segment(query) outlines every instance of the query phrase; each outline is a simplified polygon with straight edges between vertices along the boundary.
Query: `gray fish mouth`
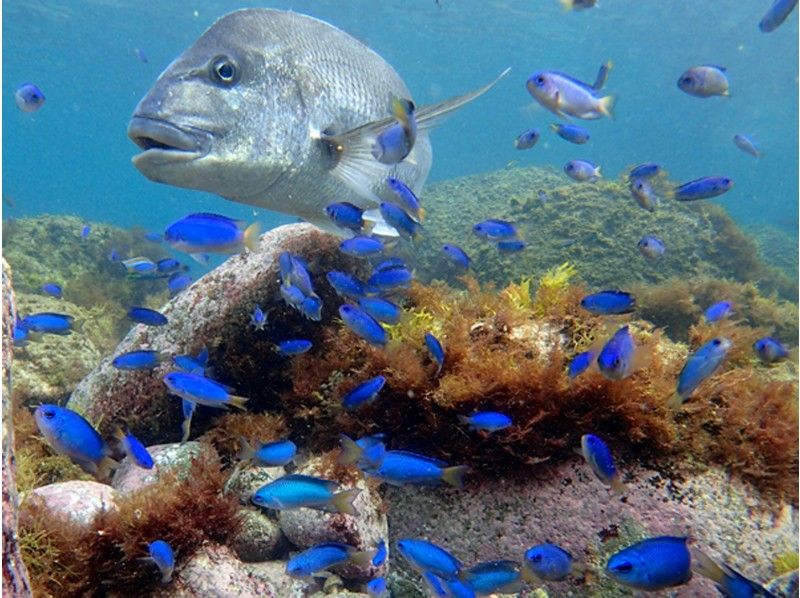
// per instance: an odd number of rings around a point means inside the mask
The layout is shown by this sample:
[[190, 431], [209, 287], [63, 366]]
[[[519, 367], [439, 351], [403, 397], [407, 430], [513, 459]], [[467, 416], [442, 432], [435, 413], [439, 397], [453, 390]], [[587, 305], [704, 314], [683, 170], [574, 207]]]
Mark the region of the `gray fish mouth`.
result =
[[130, 121], [127, 132], [128, 136], [143, 152], [137, 155], [133, 159], [135, 165], [139, 166], [141, 162], [158, 162], [162, 163], [193, 160], [203, 156], [208, 152], [210, 137], [208, 132], [195, 129], [182, 128], [163, 120], [142, 116], [134, 116]]

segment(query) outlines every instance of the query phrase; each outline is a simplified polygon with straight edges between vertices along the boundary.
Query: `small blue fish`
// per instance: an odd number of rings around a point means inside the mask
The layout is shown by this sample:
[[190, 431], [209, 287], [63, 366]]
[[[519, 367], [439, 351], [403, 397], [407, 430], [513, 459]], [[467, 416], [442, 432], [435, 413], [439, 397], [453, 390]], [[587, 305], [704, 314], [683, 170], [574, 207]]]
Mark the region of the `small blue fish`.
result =
[[69, 409], [49, 404], [42, 404], [34, 411], [34, 416], [38, 429], [47, 442], [57, 453], [67, 455], [87, 472], [103, 479], [107, 473], [117, 463], [108, 458], [109, 452], [108, 448], [96, 430], [84, 417]]
[[168, 319], [158, 311], [143, 307], [131, 307], [127, 313], [128, 318], [135, 322], [150, 326], [163, 326], [168, 324]]
[[177, 260], [173, 258], [164, 258], [156, 262], [156, 269], [158, 273], [163, 274], [171, 274], [179, 270], [185, 271], [187, 268]]
[[464, 250], [458, 246], [453, 244], [444, 244], [442, 247], [442, 251], [449, 262], [461, 270], [465, 270], [469, 269], [471, 260]]
[[155, 274], [157, 271], [157, 267], [156, 263], [149, 259], [141, 256], [123, 260], [122, 263], [125, 267], [129, 275], [136, 276], [146, 276]]
[[615, 101], [614, 96], [598, 97], [596, 89], [566, 74], [554, 71], [537, 71], [528, 78], [526, 86], [532, 97], [544, 107], [560, 117], [570, 116], [588, 120], [606, 117], [612, 118], [612, 111]]
[[686, 538], [664, 536], [647, 539], [622, 550], [610, 557], [606, 566], [606, 572], [618, 583], [640, 590], [653, 591], [679, 586], [688, 582], [692, 578], [691, 556], [686, 544]]
[[373, 268], [373, 272], [380, 272], [395, 269], [402, 268], [406, 268], [406, 264], [400, 257], [392, 256], [384, 260], [377, 264]]
[[627, 325], [618, 330], [606, 343], [598, 355], [597, 362], [600, 372], [607, 378], [611, 380], [620, 380], [626, 378], [642, 365], [643, 352], [636, 345]]
[[395, 304], [387, 300], [377, 297], [365, 297], [358, 300], [360, 307], [371, 316], [380, 322], [393, 325], [399, 323], [402, 312], [401, 308]]
[[107, 259], [111, 262], [118, 262], [122, 261], [122, 257], [115, 249], [111, 249], [107, 257]]
[[536, 128], [532, 128], [520, 134], [514, 141], [515, 148], [519, 150], [531, 149], [538, 141], [540, 137], [540, 131]]
[[363, 214], [364, 210], [353, 204], [348, 202], [328, 204], [325, 209], [328, 216], [334, 224], [341, 228], [351, 230], [357, 233], [361, 231], [364, 225]]
[[[607, 60], [598, 70], [595, 82], [591, 87], [595, 90], [601, 90], [605, 85], [611, 70], [614, 66], [612, 60]], [[591, 3], [591, 5], [596, 5], [596, 0], [583, 0], [587, 3]]]
[[425, 211], [416, 195], [407, 185], [398, 179], [392, 177], [388, 177], [386, 182], [387, 186], [394, 194], [398, 205], [419, 222], [423, 220], [425, 215]]
[[284, 301], [288, 306], [300, 311], [305, 300], [305, 296], [299, 288], [293, 285], [280, 284], [280, 294]]
[[747, 578], [724, 563], [717, 563], [702, 551], [693, 546], [691, 551], [693, 571], [713, 581], [719, 591], [723, 596], [731, 598], [777, 598], [777, 595], [769, 591], [759, 584]]
[[431, 542], [421, 539], [403, 538], [397, 541], [397, 547], [399, 552], [417, 572], [430, 572], [444, 579], [454, 579], [458, 577], [462, 567], [460, 561], [443, 548]]
[[383, 577], [378, 577], [367, 582], [366, 587], [367, 594], [371, 598], [385, 598], [388, 594], [388, 589], [386, 579]]
[[152, 469], [154, 462], [151, 456], [144, 445], [129, 431], [125, 432], [120, 428], [116, 428], [114, 435], [123, 450], [130, 459], [139, 467], [145, 469]]
[[402, 238], [412, 241], [416, 241], [422, 229], [421, 225], [406, 213], [404, 209], [392, 203], [386, 202], [382, 202], [379, 208], [385, 222], [396, 230]]
[[518, 229], [516, 224], [507, 221], [495, 219], [489, 219], [478, 223], [473, 226], [473, 231], [478, 237], [493, 241], [497, 241], [515, 239], [518, 235]]
[[88, 237], [91, 231], [91, 229], [90, 225], [85, 225], [82, 229], [80, 235], [80, 237], [84, 239]]
[[570, 160], [563, 168], [564, 172], [571, 178], [579, 182], [584, 182], [588, 181], [593, 182], [601, 178], [600, 167], [591, 162], [584, 160]]
[[340, 251], [345, 254], [353, 257], [364, 258], [377, 255], [383, 252], [384, 248], [383, 244], [379, 239], [370, 237], [358, 236], [342, 241], [339, 246]]
[[45, 97], [39, 87], [32, 83], [25, 83], [16, 90], [14, 95], [16, 104], [19, 109], [24, 112], [29, 113], [35, 112], [41, 108], [45, 102]]
[[486, 432], [490, 434], [507, 428], [513, 425], [512, 419], [503, 413], [488, 411], [476, 413], [470, 416], [458, 415], [460, 423], [467, 425], [476, 430]]
[[522, 577], [519, 563], [508, 560], [497, 560], [477, 564], [464, 571], [460, 575], [461, 579], [476, 595], [485, 596], [493, 594], [508, 594], [520, 592], [522, 588]]
[[550, 125], [551, 130], [563, 139], [572, 143], [580, 145], [588, 142], [590, 138], [589, 132], [584, 128], [577, 125], [567, 124], [557, 124], [555, 123]]
[[759, 23], [759, 28], [762, 33], [769, 33], [777, 29], [785, 20], [797, 5], [797, 0], [775, 0], [772, 4]]
[[371, 404], [376, 400], [379, 393], [385, 384], [386, 380], [384, 376], [377, 376], [366, 381], [360, 384], [348, 392], [342, 399], [342, 405], [347, 410], [354, 410], [359, 408], [364, 405]]
[[568, 374], [569, 379], [572, 380], [586, 371], [591, 366], [597, 355], [596, 351], [588, 350], [574, 356], [569, 365]]
[[413, 278], [413, 273], [406, 268], [392, 268], [387, 270], [375, 271], [370, 277], [367, 282], [368, 286], [379, 291], [388, 292], [409, 287]]
[[161, 583], [167, 583], [171, 582], [175, 564], [175, 560], [174, 553], [170, 545], [166, 541], [158, 539], [152, 542], [148, 546], [149, 553], [152, 560], [158, 567], [162, 576]]
[[112, 366], [121, 370], [148, 370], [157, 367], [161, 361], [161, 357], [158, 351], [154, 350], [135, 350], [118, 355], [112, 361]]
[[188, 439], [190, 435], [192, 417], [197, 406], [194, 402], [182, 399], [182, 411], [183, 417], [182, 426], [182, 435], [181, 444], [184, 444]]
[[155, 243], [161, 243], [163, 240], [163, 234], [156, 232], [144, 232], [144, 238], [148, 241]]
[[143, 63], [148, 63], [148, 59], [144, 51], [141, 49], [137, 47], [138, 48], [134, 48], [134, 53], [139, 60]]
[[384, 442], [385, 438], [383, 434], [378, 434], [361, 438], [357, 442], [343, 434], [339, 435], [341, 451], [338, 463], [342, 465], [350, 465], [355, 463], [361, 470], [372, 469], [378, 467], [385, 457], [386, 449]]
[[688, 358], [678, 377], [676, 395], [670, 403], [673, 408], [678, 408], [689, 399], [692, 394], [699, 385], [714, 374], [721, 365], [733, 345], [731, 340], [724, 337], [717, 337], [707, 342]]
[[170, 295], [173, 296], [179, 293], [189, 287], [193, 281], [190, 276], [180, 273], [174, 273], [168, 280], [167, 284]]
[[242, 447], [238, 456], [239, 460], [245, 462], [253, 460], [262, 465], [269, 466], [283, 466], [291, 462], [295, 457], [297, 450], [295, 443], [288, 439], [261, 444], [258, 449], [254, 449], [243, 436], [240, 440]]
[[417, 126], [414, 114], [415, 106], [410, 100], [397, 98], [393, 98], [391, 105], [391, 112], [398, 121], [379, 133], [372, 146], [371, 152], [374, 158], [384, 164], [390, 165], [399, 163], [406, 158], [413, 148], [416, 138]]
[[422, 571], [421, 574], [424, 582], [428, 589], [429, 595], [434, 598], [451, 598], [448, 594], [449, 589], [445, 587], [445, 580], [438, 576], [428, 571]]
[[381, 539], [376, 547], [376, 551], [371, 563], [373, 566], [378, 567], [382, 566], [386, 561], [388, 557], [388, 551], [387, 546], [385, 540]]
[[178, 220], [169, 225], [164, 233], [164, 240], [175, 249], [187, 253], [196, 258], [205, 253], [239, 253], [246, 247], [252, 251], [259, 251], [259, 236], [260, 229], [258, 223], [254, 223], [246, 227], [242, 221], [231, 219], [221, 215], [210, 213], [193, 213]]
[[598, 315], [615, 315], [631, 313], [635, 310], [635, 298], [630, 293], [617, 290], [607, 290], [585, 296], [581, 301], [581, 307], [593, 314]]
[[29, 334], [27, 329], [20, 325], [21, 322], [18, 318], [13, 327], [13, 335], [12, 340], [14, 348], [15, 347], [21, 348], [27, 346], [29, 343]]
[[268, 322], [267, 319], [267, 315], [261, 310], [260, 306], [256, 305], [252, 314], [250, 318], [250, 325], [253, 326], [256, 331], [262, 331]]
[[330, 512], [337, 512], [352, 515], [356, 514], [353, 503], [360, 491], [356, 488], [336, 493], [339, 484], [332, 481], [299, 474], [290, 474], [277, 479], [259, 488], [253, 495], [251, 500], [255, 505], [265, 508], [280, 510], [287, 510], [303, 508], [310, 508]]
[[366, 296], [366, 290], [363, 283], [355, 277], [347, 273], [336, 271], [331, 271], [326, 274], [327, 280], [336, 293], [342, 297], [348, 299], [357, 299]]
[[207, 366], [209, 355], [207, 347], [203, 347], [197, 356], [185, 355], [179, 355], [173, 356], [172, 360], [174, 364], [186, 372], [192, 372], [198, 370], [205, 370]]
[[41, 288], [44, 293], [58, 299], [62, 299], [62, 288], [58, 285], [54, 283], [44, 283]]
[[497, 249], [502, 253], [516, 253], [523, 250], [527, 247], [527, 243], [525, 241], [518, 239], [511, 239], [507, 240], [502, 240], [497, 242], [496, 245]]
[[289, 559], [286, 566], [287, 575], [298, 578], [311, 577], [318, 573], [335, 566], [350, 563], [361, 566], [367, 566], [374, 552], [370, 551], [359, 551], [352, 546], [340, 543], [330, 542], [313, 546]]
[[437, 363], [437, 367], [436, 376], [440, 373], [444, 364], [445, 354], [443, 347], [439, 340], [432, 334], [430, 332], [426, 332], [424, 337], [426, 345], [434, 362]]
[[604, 442], [597, 436], [590, 434], [584, 434], [581, 439], [581, 453], [587, 463], [600, 481], [609, 486], [613, 492], [621, 494], [627, 491], [627, 487], [622, 482], [610, 451]]
[[321, 299], [316, 296], [309, 296], [304, 298], [299, 310], [304, 317], [313, 321], [321, 321], [322, 317], [322, 310], [323, 304]]
[[753, 344], [753, 348], [756, 354], [761, 361], [766, 364], [771, 364], [788, 358], [789, 352], [781, 342], [772, 337], [765, 337], [758, 340]]
[[344, 304], [339, 309], [339, 314], [346, 326], [356, 334], [372, 345], [384, 346], [389, 342], [388, 334], [378, 321], [361, 309], [351, 304]]
[[700, 178], [683, 184], [675, 188], [673, 192], [674, 199], [681, 201], [694, 201], [718, 196], [730, 190], [733, 186], [733, 180], [727, 177], [711, 176]]
[[634, 167], [628, 174], [629, 180], [639, 179], [640, 180], [652, 178], [659, 174], [662, 170], [659, 164], [653, 163], [643, 163]]
[[307, 266], [304, 260], [298, 256], [284, 251], [279, 257], [282, 285], [288, 285], [295, 286], [306, 296], [315, 296], [313, 285]]
[[646, 235], [639, 240], [637, 246], [641, 254], [650, 259], [660, 258], [666, 251], [666, 244], [659, 238], [652, 235]]
[[682, 74], [678, 80], [677, 85], [683, 92], [696, 97], [705, 98], [715, 96], [730, 96], [729, 86], [729, 82], [725, 73], [726, 67], [711, 65], [703, 65], [689, 68]]
[[704, 313], [704, 318], [706, 323], [715, 323], [730, 316], [732, 312], [733, 304], [729, 301], [720, 301], [707, 308]]
[[380, 463], [376, 466], [363, 469], [364, 473], [394, 486], [414, 485], [433, 486], [439, 485], [444, 482], [459, 489], [463, 488], [463, 478], [468, 470], [468, 466], [449, 466], [443, 461], [410, 452], [394, 450], [396, 451], [386, 451]]
[[203, 405], [216, 408], [226, 408], [230, 405], [243, 410], [248, 398], [230, 394], [232, 389], [206, 377], [195, 373], [172, 372], [164, 376], [163, 381], [170, 392], [184, 399]]
[[29, 315], [23, 318], [19, 321], [18, 326], [28, 332], [56, 334], [57, 335], [71, 335], [74, 318], [68, 315], [49, 312], [42, 312]]
[[741, 134], [736, 134], [733, 138], [733, 142], [738, 148], [756, 158], [761, 158], [763, 154], [759, 149], [755, 141], [747, 135]]
[[522, 576], [527, 581], [536, 585], [542, 581], [562, 581], [577, 569], [571, 554], [557, 545], [544, 543], [532, 547], [525, 552], [523, 560]]
[[292, 340], [287, 340], [277, 343], [276, 348], [279, 354], [289, 357], [299, 355], [308, 352], [312, 347], [312, 342], [305, 339], [290, 339]]

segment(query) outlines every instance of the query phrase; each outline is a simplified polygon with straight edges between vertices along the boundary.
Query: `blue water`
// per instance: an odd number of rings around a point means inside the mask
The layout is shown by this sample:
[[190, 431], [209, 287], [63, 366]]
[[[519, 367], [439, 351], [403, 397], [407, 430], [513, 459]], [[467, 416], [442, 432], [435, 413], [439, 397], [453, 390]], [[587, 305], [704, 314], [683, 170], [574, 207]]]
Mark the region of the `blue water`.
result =
[[[308, 13], [337, 25], [375, 49], [399, 71], [420, 104], [435, 101], [481, 86], [510, 65], [512, 73], [492, 92], [453, 116], [433, 134], [434, 164], [429, 181], [496, 169], [510, 163], [561, 166], [572, 158], [586, 158], [601, 164], [605, 176], [616, 177], [625, 166], [646, 160], [662, 162], [676, 181], [714, 174], [733, 177], [736, 187], [718, 200], [742, 223], [768, 223], [796, 233], [798, 185], [798, 19], [795, 13], [774, 34], [761, 34], [756, 25], [770, 2], [733, 0], [709, 2], [644, 2], [605, 0], [599, 8], [579, 13], [564, 13], [556, 0], [519, 1], [435, 0], [309, 0], [269, 3], [274, 7]], [[126, 126], [133, 108], [167, 64], [189, 46], [216, 18], [231, 10], [260, 3], [199, 0], [195, 3], [143, 1], [3, 0], [3, 193], [13, 198], [14, 208], [4, 207], [3, 218], [49, 213], [68, 213], [127, 226], [138, 224], [157, 230], [190, 211], [209, 210], [251, 219], [254, 210], [204, 193], [163, 186], [143, 178], [129, 162], [137, 148], [126, 138]], [[512, 140], [528, 126], [544, 128], [556, 119], [533, 101], [523, 86], [528, 75], [540, 67], [562, 70], [590, 82], [606, 58], [616, 64], [605, 89], [619, 97], [615, 119], [589, 122], [593, 140], [585, 147], [570, 146], [547, 132], [536, 148], [525, 153], [514, 150]], [[695, 99], [680, 92], [674, 83], [686, 67], [707, 63], [727, 66], [733, 98]], [[43, 109], [31, 115], [17, 110], [12, 93], [25, 80], [38, 83], [48, 99]], [[736, 148], [730, 138], [741, 131], [756, 138], [767, 155], [759, 162]], [[255, 211], [266, 228], [292, 219]], [[143, 64], [133, 50], [140, 47], [150, 60]]]

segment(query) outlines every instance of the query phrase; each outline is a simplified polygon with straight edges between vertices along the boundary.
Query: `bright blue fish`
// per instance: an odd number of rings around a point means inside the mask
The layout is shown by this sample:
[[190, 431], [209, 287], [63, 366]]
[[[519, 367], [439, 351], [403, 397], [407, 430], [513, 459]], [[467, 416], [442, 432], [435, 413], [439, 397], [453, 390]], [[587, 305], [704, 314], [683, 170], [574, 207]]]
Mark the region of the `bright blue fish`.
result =
[[629, 180], [640, 179], [648, 179], [656, 176], [661, 172], [661, 168], [659, 164], [653, 163], [643, 163], [634, 167], [628, 174]]
[[406, 268], [406, 264], [400, 257], [392, 256], [384, 260], [377, 264], [373, 268], [373, 272], [380, 272], [395, 269], [402, 268]]
[[388, 177], [386, 182], [388, 187], [394, 194], [397, 201], [395, 202], [409, 214], [418, 221], [422, 221], [425, 215], [425, 211], [417, 197], [411, 189], [400, 180], [392, 177]]
[[366, 290], [363, 283], [355, 277], [347, 273], [336, 271], [331, 271], [326, 274], [326, 278], [331, 286], [337, 294], [347, 299], [357, 299], [366, 296]]
[[386, 449], [384, 442], [385, 438], [383, 434], [378, 434], [361, 438], [356, 442], [344, 434], [340, 434], [339, 438], [340, 442], [341, 452], [338, 463], [342, 465], [347, 465], [356, 464], [361, 470], [372, 469], [378, 467], [385, 457]]
[[622, 327], [606, 342], [598, 356], [597, 361], [600, 372], [607, 378], [611, 380], [620, 380], [629, 376], [643, 364], [644, 353], [636, 345], [627, 325]]
[[377, 297], [363, 297], [358, 302], [360, 307], [371, 316], [380, 322], [391, 324], [397, 324], [400, 320], [402, 312], [401, 308], [395, 304], [387, 300]]
[[62, 288], [58, 285], [54, 283], [45, 283], [41, 288], [44, 293], [51, 296], [59, 299], [62, 298]]
[[572, 160], [565, 164], [563, 170], [567, 175], [574, 180], [581, 182], [589, 181], [593, 182], [600, 178], [601, 178], [600, 166], [586, 160]]
[[36, 111], [42, 107], [45, 102], [45, 97], [39, 87], [32, 83], [25, 83], [16, 90], [14, 95], [16, 104], [19, 109], [24, 112], [31, 113]]
[[318, 296], [308, 296], [304, 298], [299, 310], [304, 317], [313, 321], [321, 321], [322, 317], [322, 312], [323, 302]]
[[370, 598], [385, 598], [388, 594], [388, 589], [386, 579], [383, 577], [379, 577], [369, 581], [366, 585], [366, 589], [367, 593]]
[[731, 340], [723, 337], [717, 337], [707, 342], [688, 358], [678, 377], [676, 395], [670, 403], [673, 408], [678, 408], [687, 401], [697, 387], [716, 372], [723, 362], [732, 345]]
[[334, 224], [341, 228], [357, 232], [361, 231], [364, 225], [363, 214], [364, 210], [353, 204], [348, 202], [328, 204], [325, 209], [328, 216]]
[[164, 232], [164, 240], [177, 250], [188, 253], [194, 257], [206, 253], [239, 253], [246, 247], [252, 251], [257, 251], [259, 247], [259, 225], [254, 223], [244, 229], [244, 222], [211, 213], [193, 213], [172, 223]]
[[772, 4], [759, 23], [759, 28], [762, 33], [769, 33], [775, 30], [782, 24], [797, 5], [797, 0], [775, 0]]
[[673, 192], [674, 199], [681, 201], [694, 201], [718, 196], [730, 190], [733, 186], [733, 180], [727, 177], [711, 176], [700, 178], [683, 184], [675, 188]]
[[305, 353], [311, 349], [313, 345], [311, 341], [304, 339], [290, 339], [292, 340], [287, 340], [277, 343], [276, 348], [279, 353], [284, 356], [296, 356]]
[[168, 319], [158, 311], [143, 307], [133, 307], [128, 310], [127, 317], [135, 322], [150, 326], [162, 326], [168, 324]]
[[157, 266], [155, 262], [147, 258], [139, 256], [139, 257], [130, 258], [122, 261], [129, 275], [133, 276], [144, 277], [156, 274], [157, 272]]
[[373, 551], [359, 551], [352, 546], [346, 544], [330, 542], [316, 545], [294, 556], [287, 562], [286, 569], [287, 574], [293, 577], [300, 578], [310, 577], [329, 568], [339, 565], [350, 563], [361, 566], [367, 566], [373, 555]]
[[96, 430], [84, 417], [69, 409], [49, 404], [42, 404], [34, 411], [34, 416], [38, 429], [49, 445], [54, 449], [56, 453], [66, 455], [88, 472], [103, 479], [110, 469], [117, 464], [108, 457], [109, 450]]
[[85, 225], [82, 229], [79, 237], [84, 238], [84, 239], [88, 237], [91, 231], [91, 229], [90, 225]]
[[688, 582], [692, 578], [691, 556], [686, 544], [686, 538], [664, 536], [647, 539], [622, 550], [612, 556], [607, 562], [606, 571], [615, 581], [626, 586], [645, 591], [654, 591], [679, 586]]
[[666, 251], [666, 244], [659, 238], [652, 235], [647, 235], [642, 237], [637, 244], [639, 250], [646, 258], [654, 259], [663, 256]]
[[691, 551], [692, 559], [692, 570], [713, 581], [721, 594], [729, 598], [777, 598], [777, 595], [769, 591], [759, 584], [747, 578], [724, 563], [717, 563], [702, 551], [694, 547]]
[[27, 346], [29, 343], [29, 335], [28, 330], [21, 326], [21, 320], [17, 319], [13, 327], [13, 336], [12, 338], [13, 346], [21, 348]]
[[417, 126], [414, 114], [415, 108], [414, 103], [407, 99], [393, 98], [391, 105], [391, 111], [397, 122], [388, 127], [379, 134], [372, 145], [371, 153], [375, 159], [384, 164], [390, 165], [399, 163], [406, 158], [413, 148], [417, 133]]
[[732, 313], [732, 303], [729, 301], [721, 301], [707, 308], [704, 313], [704, 318], [706, 323], [714, 323], [726, 318]]
[[505, 429], [513, 425], [512, 419], [503, 413], [488, 411], [476, 413], [470, 416], [459, 415], [459, 421], [463, 424], [468, 425], [476, 430], [492, 433]]
[[621, 494], [627, 491], [626, 486], [621, 482], [619, 473], [616, 467], [610, 451], [604, 442], [597, 436], [590, 434], [584, 434], [581, 439], [581, 453], [588, 464], [599, 480], [610, 487], [613, 492]]
[[443, 367], [445, 358], [445, 353], [442, 345], [438, 339], [434, 335], [429, 332], [426, 332], [424, 337], [426, 345], [434, 362], [438, 365], [436, 375], [440, 373]]
[[186, 271], [187, 267], [182, 264], [177, 260], [173, 258], [164, 258], [156, 262], [156, 268], [158, 273], [165, 274], [171, 274], [177, 271]]
[[561, 581], [567, 578], [576, 568], [573, 558], [569, 552], [554, 544], [544, 543], [532, 547], [525, 552], [523, 560], [522, 576], [527, 581], [534, 584], [538, 584], [542, 581]]
[[397, 541], [397, 547], [399, 552], [417, 572], [430, 572], [444, 579], [456, 579], [463, 568], [461, 562], [443, 548], [431, 542], [422, 539], [404, 538]]
[[284, 251], [279, 257], [282, 284], [295, 286], [302, 292], [304, 296], [315, 296], [313, 284], [305, 262], [301, 257]]
[[197, 356], [185, 355], [179, 355], [173, 356], [172, 360], [174, 364], [186, 372], [192, 372], [198, 370], [205, 370], [207, 366], [209, 355], [207, 347], [203, 347]]
[[359, 236], [344, 240], [340, 243], [339, 248], [342, 253], [354, 257], [363, 258], [377, 255], [383, 252], [384, 248], [383, 244], [379, 239], [370, 237]]
[[265, 508], [280, 510], [287, 510], [303, 508], [310, 508], [330, 512], [336, 512], [356, 515], [353, 503], [360, 491], [356, 488], [337, 493], [338, 484], [332, 481], [299, 474], [290, 474], [277, 479], [259, 488], [253, 495], [251, 500], [255, 505]]
[[344, 304], [339, 309], [339, 314], [346, 326], [356, 334], [372, 345], [383, 346], [387, 344], [389, 339], [388, 334], [378, 321], [361, 309], [351, 304]]
[[377, 376], [366, 381], [360, 384], [347, 393], [342, 399], [342, 405], [347, 410], [354, 410], [359, 408], [364, 405], [370, 404], [376, 400], [379, 393], [385, 384], [386, 380], [384, 376]]
[[253, 326], [256, 331], [262, 331], [268, 322], [267, 319], [267, 315], [261, 310], [260, 306], [256, 305], [253, 312], [250, 317], [250, 325]]
[[442, 249], [443, 253], [450, 263], [454, 265], [461, 270], [465, 270], [469, 269], [471, 260], [467, 254], [459, 246], [452, 244], [443, 244]]
[[281, 284], [280, 289], [280, 294], [284, 301], [288, 306], [300, 311], [304, 302], [306, 297], [298, 287], [291, 285]]
[[148, 545], [149, 554], [152, 560], [158, 567], [162, 576], [161, 583], [167, 583], [171, 582], [175, 564], [175, 560], [174, 553], [170, 545], [165, 540], [155, 540]]
[[532, 128], [520, 134], [515, 140], [514, 144], [516, 149], [523, 150], [532, 148], [538, 141], [540, 137], [540, 131], [536, 128]]
[[633, 312], [636, 306], [634, 297], [630, 293], [617, 290], [607, 290], [585, 296], [581, 301], [581, 306], [588, 311], [596, 315], [613, 315], [624, 314]]
[[261, 444], [258, 449], [253, 448], [243, 436], [240, 440], [242, 447], [238, 456], [239, 460], [244, 462], [253, 460], [262, 465], [269, 466], [283, 466], [291, 462], [295, 457], [297, 450], [295, 443], [288, 439]]
[[484, 596], [495, 594], [509, 594], [519, 592], [522, 588], [522, 577], [519, 563], [509, 560], [497, 560], [477, 564], [462, 572], [460, 578], [477, 595]]
[[144, 445], [129, 431], [124, 433], [121, 428], [116, 428], [115, 432], [115, 436], [127, 456], [139, 467], [145, 469], [152, 469], [154, 462], [151, 456]]
[[244, 409], [247, 398], [230, 394], [232, 389], [217, 382], [196, 373], [173, 372], [164, 376], [163, 381], [170, 392], [184, 399], [203, 405], [216, 408], [226, 408], [230, 405], [240, 409]]
[[387, 546], [385, 540], [381, 539], [376, 547], [376, 551], [371, 563], [373, 566], [378, 567], [382, 566], [386, 561], [388, 557], [388, 551]]
[[771, 364], [788, 358], [789, 352], [781, 342], [772, 337], [765, 337], [758, 340], [753, 344], [753, 348], [756, 354], [761, 361], [766, 364]]
[[110, 262], [117, 262], [122, 261], [122, 257], [116, 250], [112, 249], [111, 249], [107, 257]]
[[584, 128], [577, 125], [567, 124], [557, 124], [553, 123], [550, 127], [558, 136], [572, 143], [581, 145], [587, 143], [590, 138], [589, 132]]
[[518, 229], [515, 224], [507, 221], [495, 219], [489, 219], [478, 223], [473, 226], [473, 231], [478, 237], [493, 241], [509, 240], [518, 237]]
[[413, 278], [413, 273], [406, 268], [396, 268], [398, 267], [374, 272], [367, 281], [368, 286], [379, 291], [387, 292], [409, 287]]
[[568, 371], [568, 375], [571, 380], [575, 378], [587, 370], [595, 359], [597, 355], [596, 351], [588, 350], [574, 356], [569, 365]]
[[74, 318], [72, 316], [48, 312], [42, 312], [29, 315], [21, 319], [17, 326], [28, 332], [56, 334], [57, 335], [71, 335]]
[[423, 228], [419, 223], [406, 213], [404, 209], [392, 203], [386, 202], [381, 202], [379, 209], [386, 223], [393, 227], [399, 233], [401, 237], [407, 240], [416, 241]]
[[496, 246], [499, 251], [503, 253], [515, 253], [524, 250], [527, 245], [525, 241], [518, 239], [510, 239], [508, 240], [502, 240], [497, 242]]
[[112, 366], [118, 369], [125, 370], [146, 370], [156, 368], [161, 361], [161, 357], [158, 351], [154, 350], [135, 350], [118, 355], [112, 361]]
[[364, 473], [394, 486], [415, 485], [436, 486], [443, 482], [458, 488], [463, 488], [463, 478], [468, 469], [465, 465], [448, 467], [447, 464], [437, 459], [405, 451], [386, 451], [380, 464], [375, 467], [365, 468]]

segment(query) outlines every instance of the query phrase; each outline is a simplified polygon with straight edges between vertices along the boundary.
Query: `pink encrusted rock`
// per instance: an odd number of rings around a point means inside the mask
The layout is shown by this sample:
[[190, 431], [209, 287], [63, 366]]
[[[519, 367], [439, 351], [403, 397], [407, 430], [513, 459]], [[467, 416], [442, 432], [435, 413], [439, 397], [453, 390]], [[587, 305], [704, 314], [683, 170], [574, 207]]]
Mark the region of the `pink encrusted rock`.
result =
[[205, 453], [216, 455], [215, 449], [211, 445], [192, 441], [182, 444], [175, 443], [146, 447], [155, 464], [151, 469], [144, 469], [136, 465], [129, 457], [125, 457], [115, 472], [111, 483], [112, 487], [121, 495], [130, 493], [151, 485], [156, 482], [160, 473], [167, 471], [175, 471], [179, 479], [185, 476], [191, 466], [193, 459], [198, 457]]
[[92, 481], [69, 481], [51, 484], [34, 489], [24, 500], [44, 509], [52, 518], [64, 519], [79, 524], [87, 526], [91, 525], [96, 516], [104, 512], [110, 513], [117, 510], [116, 501], [117, 493], [111, 486]]

